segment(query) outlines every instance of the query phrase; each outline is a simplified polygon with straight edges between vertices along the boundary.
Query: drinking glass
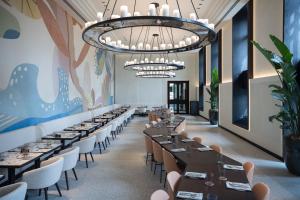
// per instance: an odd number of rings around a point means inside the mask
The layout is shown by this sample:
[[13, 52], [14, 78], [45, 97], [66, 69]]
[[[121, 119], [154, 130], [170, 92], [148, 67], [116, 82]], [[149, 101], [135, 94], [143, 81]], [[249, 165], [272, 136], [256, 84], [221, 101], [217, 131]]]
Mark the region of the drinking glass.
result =
[[224, 164], [218, 164], [219, 179], [219, 180], [224, 181], [228, 180], [227, 179], [225, 175], [225, 171], [223, 165]]
[[206, 197], [207, 200], [217, 200], [218, 198], [218, 196], [216, 194], [208, 193]]
[[224, 164], [223, 159], [223, 154], [219, 153], [217, 155], [217, 162], [218, 164], [222, 164], [223, 165]]
[[209, 179], [205, 182], [205, 186], [206, 185], [210, 187], [214, 186], [215, 185], [213, 181], [214, 175], [213, 173], [208, 173], [208, 175], [207, 179]]

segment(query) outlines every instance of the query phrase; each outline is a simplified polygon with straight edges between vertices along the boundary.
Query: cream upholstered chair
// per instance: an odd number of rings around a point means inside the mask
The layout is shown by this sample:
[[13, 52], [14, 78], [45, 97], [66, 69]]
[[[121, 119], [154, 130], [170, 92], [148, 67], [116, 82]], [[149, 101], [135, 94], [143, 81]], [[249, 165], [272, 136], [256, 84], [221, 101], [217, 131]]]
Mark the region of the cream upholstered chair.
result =
[[222, 153], [222, 147], [221, 146], [217, 144], [213, 144], [213, 145], [208, 146], [215, 151], [219, 153]]
[[164, 149], [162, 149], [163, 153], [163, 159], [164, 165], [166, 172], [165, 180], [164, 182], [164, 186], [165, 186], [167, 174], [173, 171], [175, 171], [179, 173], [181, 173], [181, 171], [178, 166], [177, 163], [177, 162], [173, 155], [169, 152]]
[[105, 145], [106, 141], [108, 128], [106, 127], [99, 129], [94, 132], [94, 133], [96, 136], [96, 144], [97, 142], [99, 149], [101, 155], [102, 152], [101, 147], [101, 143], [102, 145], [104, 150], [106, 150], [106, 143]]
[[243, 167], [246, 173], [247, 178], [250, 184], [251, 186], [252, 184], [254, 171], [255, 165], [254, 167], [254, 163], [250, 162], [247, 162], [243, 164]]
[[152, 139], [148, 136], [146, 135], [144, 136], [145, 140], [146, 154], [146, 165], [149, 159], [151, 160], [151, 169], [152, 171], [152, 166], [153, 152]]
[[152, 193], [150, 200], [169, 200], [169, 196], [168, 193], [163, 190], [156, 190], [156, 191]]
[[118, 126], [118, 119], [114, 119], [111, 123], [112, 127], [111, 132], [112, 139], [114, 140], [114, 138], [116, 138]]
[[[111, 134], [112, 129], [112, 125], [111, 124], [107, 126], [106, 136], [106, 140], [110, 146], [110, 142], [109, 138]], [[106, 146], [107, 146], [107, 145], [106, 144]]]
[[198, 144], [202, 144], [202, 138], [200, 137], [193, 137], [192, 139], [198, 143]]
[[154, 141], [152, 141], [153, 151], [154, 168], [154, 175], [156, 171], [156, 166], [159, 165], [160, 167], [160, 183], [162, 180], [163, 164], [163, 157], [162, 148], [159, 144]]
[[157, 121], [151, 121], [152, 126], [153, 125], [156, 125], [157, 123]]
[[178, 181], [181, 177], [181, 176], [178, 172], [174, 171], [172, 171], [167, 174], [168, 190], [167, 189], [170, 199], [175, 199], [175, 194], [176, 188]]
[[73, 146], [78, 146], [79, 148], [79, 161], [80, 159], [80, 155], [83, 154], [85, 155], [86, 166], [88, 169], [88, 165], [87, 154], [89, 153], [91, 157], [93, 162], [94, 162], [94, 157], [93, 159], [92, 151], [94, 150], [94, 146], [96, 141], [96, 137], [97, 136], [93, 135], [92, 136], [85, 138], [75, 143], [73, 143]]
[[252, 189], [253, 192], [256, 200], [269, 200], [270, 198], [270, 189], [267, 184], [262, 183], [258, 183], [254, 185]]
[[145, 126], [146, 129], [150, 128], [152, 126], [150, 124], [146, 123]]
[[181, 130], [180, 135], [182, 138], [183, 139], [188, 139], [188, 133], [184, 131], [182, 131]]
[[21, 182], [17, 183], [9, 185], [2, 187], [0, 187], [0, 199], [3, 200], [23, 200], [25, 197], [27, 189], [27, 183], [25, 182]]
[[78, 160], [79, 154], [79, 147], [72, 147], [61, 151], [60, 152], [58, 156], [60, 156], [64, 158], [64, 162], [62, 171], [64, 172], [65, 176], [66, 183], [67, 187], [67, 190], [69, 190], [69, 184], [68, 175], [67, 171], [72, 169], [75, 179], [78, 180], [75, 169]]
[[42, 162], [40, 168], [34, 169], [30, 171], [28, 171], [23, 174], [22, 181], [26, 182], [28, 187], [26, 188], [31, 189], [39, 189], [40, 192], [42, 188], [43, 190], [44, 188], [45, 198], [47, 200], [48, 198], [48, 187], [55, 185], [58, 192], [60, 196], [62, 196], [61, 192], [57, 183], [59, 180], [61, 176], [62, 171], [64, 162], [64, 158], [62, 157], [56, 156], [58, 157], [54, 157]]
[[157, 122], [161, 122], [162, 121], [161, 118], [157, 117], [156, 120]]

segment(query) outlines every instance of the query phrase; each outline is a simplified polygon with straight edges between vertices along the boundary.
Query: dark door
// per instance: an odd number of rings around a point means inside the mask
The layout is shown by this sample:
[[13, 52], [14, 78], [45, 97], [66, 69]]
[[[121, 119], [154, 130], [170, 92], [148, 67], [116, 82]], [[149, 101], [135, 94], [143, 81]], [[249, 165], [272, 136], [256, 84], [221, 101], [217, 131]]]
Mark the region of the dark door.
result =
[[189, 110], [189, 81], [168, 81], [168, 108], [173, 109], [175, 114], [188, 114]]

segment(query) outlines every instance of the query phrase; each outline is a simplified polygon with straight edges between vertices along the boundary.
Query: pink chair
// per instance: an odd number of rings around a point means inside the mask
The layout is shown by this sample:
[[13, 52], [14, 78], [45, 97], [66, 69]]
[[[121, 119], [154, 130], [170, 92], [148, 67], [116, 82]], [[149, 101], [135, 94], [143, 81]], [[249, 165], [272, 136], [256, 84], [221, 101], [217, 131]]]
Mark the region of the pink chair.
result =
[[202, 138], [200, 137], [195, 137], [192, 139], [198, 143], [198, 144], [202, 144]]
[[156, 190], [156, 191], [152, 193], [150, 200], [169, 200], [169, 196], [168, 193], [163, 190]]
[[174, 171], [170, 172], [167, 175], [168, 189], [168, 193], [171, 200], [175, 199], [175, 195], [176, 187], [178, 182], [181, 177], [181, 176], [178, 172]]
[[181, 173], [181, 171], [177, 164], [177, 162], [173, 155], [169, 152], [164, 149], [163, 150], [163, 160], [166, 172], [166, 175], [164, 185], [165, 186], [167, 175], [169, 173], [173, 171], [176, 171], [177, 173]]
[[163, 155], [162, 148], [159, 144], [152, 140], [153, 151], [154, 167], [154, 175], [156, 171], [156, 166], [159, 165], [160, 167], [160, 183], [162, 179], [163, 166], [164, 162], [163, 164]]
[[214, 145], [210, 145], [210, 148], [219, 153], [222, 153], [222, 147], [221, 146], [217, 144], [212, 144]]
[[256, 200], [269, 200], [270, 198], [270, 189], [267, 184], [262, 183], [258, 183], [254, 185], [252, 189], [253, 192]]
[[250, 184], [251, 186], [252, 184], [252, 183], [254, 171], [255, 166], [254, 165], [252, 162], [247, 162], [243, 164], [243, 167], [246, 173], [247, 178]]
[[146, 135], [144, 136], [145, 138], [146, 154], [146, 165], [149, 159], [151, 160], [151, 170], [152, 168], [152, 162], [153, 152], [152, 139], [148, 136]]
[[188, 135], [187, 132], [183, 131], [179, 133], [181, 134], [179, 135], [183, 138], [181, 139], [188, 139]]

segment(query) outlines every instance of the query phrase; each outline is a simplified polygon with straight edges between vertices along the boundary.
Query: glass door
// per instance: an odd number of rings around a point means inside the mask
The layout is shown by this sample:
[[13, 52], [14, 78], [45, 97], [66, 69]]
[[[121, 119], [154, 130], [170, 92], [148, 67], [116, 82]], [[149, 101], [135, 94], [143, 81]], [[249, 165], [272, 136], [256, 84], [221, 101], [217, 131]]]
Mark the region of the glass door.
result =
[[189, 112], [189, 81], [168, 81], [168, 107], [173, 110], [175, 114], [188, 114]]

